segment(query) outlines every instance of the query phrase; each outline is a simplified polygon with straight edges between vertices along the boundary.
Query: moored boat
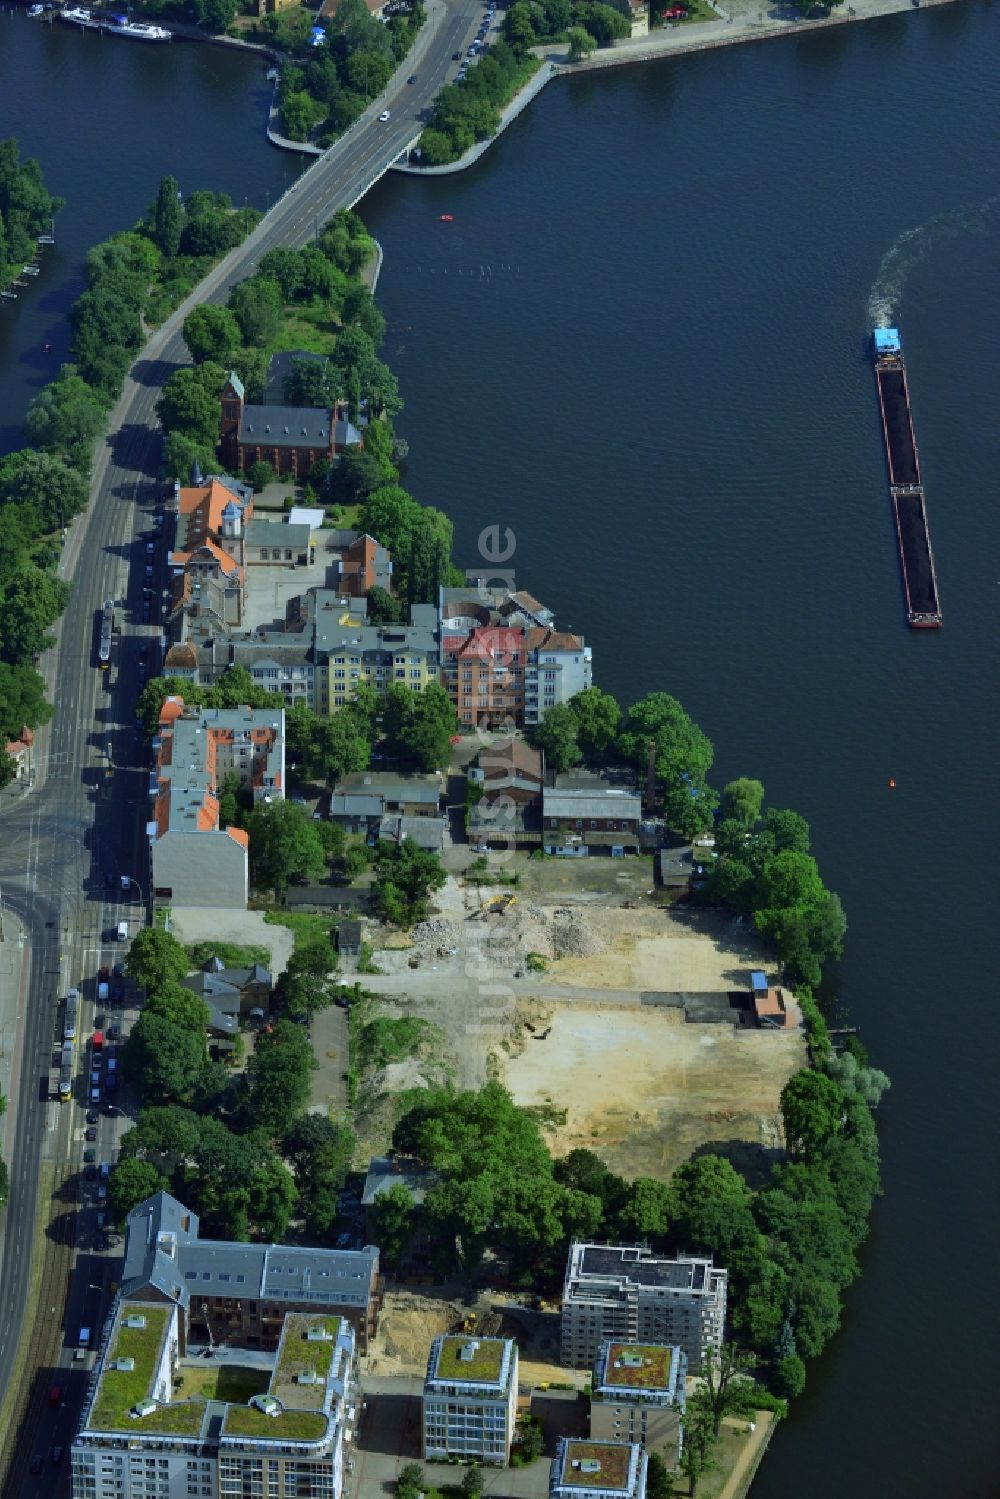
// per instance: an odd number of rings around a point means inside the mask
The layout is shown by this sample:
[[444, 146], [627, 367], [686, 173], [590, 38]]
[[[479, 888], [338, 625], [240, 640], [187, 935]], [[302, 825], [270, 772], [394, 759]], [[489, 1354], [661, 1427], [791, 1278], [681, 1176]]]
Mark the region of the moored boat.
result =
[[109, 34], [126, 36], [137, 40], [157, 42], [170, 41], [172, 33], [165, 28], [147, 23], [130, 21], [127, 16], [114, 15], [108, 18], [106, 29]]

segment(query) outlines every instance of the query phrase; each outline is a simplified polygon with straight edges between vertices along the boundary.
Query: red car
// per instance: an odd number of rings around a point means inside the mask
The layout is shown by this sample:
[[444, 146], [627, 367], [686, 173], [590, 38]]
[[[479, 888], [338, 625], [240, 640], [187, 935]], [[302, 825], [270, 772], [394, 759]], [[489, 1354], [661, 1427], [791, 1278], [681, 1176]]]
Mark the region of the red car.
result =
[[62, 1399], [62, 1394], [61, 1387], [55, 1385], [50, 1388], [48, 1396], [48, 1403], [50, 1407], [57, 1407], [61, 1405]]

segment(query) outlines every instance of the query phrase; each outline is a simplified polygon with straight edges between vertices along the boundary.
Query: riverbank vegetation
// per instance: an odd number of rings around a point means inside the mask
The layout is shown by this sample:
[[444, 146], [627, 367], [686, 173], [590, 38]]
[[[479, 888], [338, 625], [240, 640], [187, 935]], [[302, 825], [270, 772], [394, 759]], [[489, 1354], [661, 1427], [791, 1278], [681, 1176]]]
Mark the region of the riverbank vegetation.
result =
[[45, 187], [39, 162], [31, 158], [21, 161], [17, 139], [10, 137], [0, 141], [0, 290], [6, 289], [19, 275], [23, 266], [34, 261], [38, 252], [37, 237], [52, 233], [54, 218], [65, 205], [65, 200], [51, 195]]
[[431, 119], [420, 137], [417, 149], [420, 165], [433, 166], [456, 161], [478, 142], [487, 140], [499, 131], [502, 111], [541, 66], [540, 60], [529, 53], [526, 46], [513, 46], [506, 42], [496, 42], [488, 53], [471, 66], [464, 81], [444, 86], [435, 98]]

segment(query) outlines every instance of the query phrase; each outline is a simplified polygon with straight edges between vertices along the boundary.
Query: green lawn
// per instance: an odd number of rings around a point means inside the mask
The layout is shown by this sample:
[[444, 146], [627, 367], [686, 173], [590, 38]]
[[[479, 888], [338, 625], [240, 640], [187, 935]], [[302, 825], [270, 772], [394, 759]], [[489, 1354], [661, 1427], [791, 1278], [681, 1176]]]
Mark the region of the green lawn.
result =
[[203, 941], [186, 946], [185, 951], [192, 964], [200, 968], [213, 956], [217, 956], [227, 968], [249, 967], [258, 964], [268, 967], [271, 961], [268, 949], [261, 945], [242, 945], [220, 941]]
[[146, 1319], [143, 1328], [128, 1328], [120, 1321], [109, 1355], [108, 1364], [115, 1360], [129, 1358], [135, 1362], [131, 1371], [121, 1371], [106, 1366], [92, 1415], [92, 1426], [105, 1429], [127, 1429], [133, 1423], [128, 1413], [136, 1404], [148, 1397], [170, 1310], [145, 1304], [140, 1306], [125, 1303], [125, 1314], [140, 1314]]
[[295, 307], [285, 309], [279, 331], [276, 336], [268, 341], [268, 353], [286, 352], [300, 349], [320, 354], [330, 354], [336, 342], [336, 324], [330, 320], [326, 308]]
[[231, 1365], [214, 1366], [210, 1363], [193, 1365], [183, 1365], [178, 1368], [174, 1383], [183, 1398], [199, 1397], [243, 1404], [253, 1395], [267, 1391], [270, 1380], [270, 1370]]
[[278, 1439], [318, 1440], [325, 1433], [328, 1418], [318, 1412], [286, 1411], [275, 1417], [266, 1415], [254, 1407], [233, 1405], [228, 1408], [224, 1428], [225, 1434]]
[[265, 923], [285, 926], [293, 932], [296, 946], [318, 939], [330, 940], [334, 923], [328, 915], [309, 913], [278, 911], [268, 911], [265, 916]]

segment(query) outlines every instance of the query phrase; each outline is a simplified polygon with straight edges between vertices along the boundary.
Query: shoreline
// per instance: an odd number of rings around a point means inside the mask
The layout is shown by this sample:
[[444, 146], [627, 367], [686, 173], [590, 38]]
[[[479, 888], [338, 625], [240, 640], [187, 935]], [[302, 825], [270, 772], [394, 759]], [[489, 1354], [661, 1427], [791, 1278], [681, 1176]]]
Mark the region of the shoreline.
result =
[[502, 111], [500, 129], [486, 140], [479, 142], [455, 162], [425, 168], [402, 161], [391, 164], [389, 171], [423, 177], [444, 176], [464, 170], [475, 164], [506, 129], [553, 78], [579, 76], [609, 68], [653, 62], [672, 57], [827, 30], [893, 15], [958, 4], [958, 0], [865, 0], [854, 0], [853, 5], [839, 7], [841, 12], [814, 19], [798, 18], [790, 20], [780, 17], [764, 19], [764, 11], [758, 11], [755, 18], [730, 15], [714, 20], [660, 29], [640, 37], [622, 39], [609, 48], [598, 48], [589, 59], [569, 63], [567, 49], [561, 44], [543, 44], [532, 51], [543, 60], [543, 66]]

